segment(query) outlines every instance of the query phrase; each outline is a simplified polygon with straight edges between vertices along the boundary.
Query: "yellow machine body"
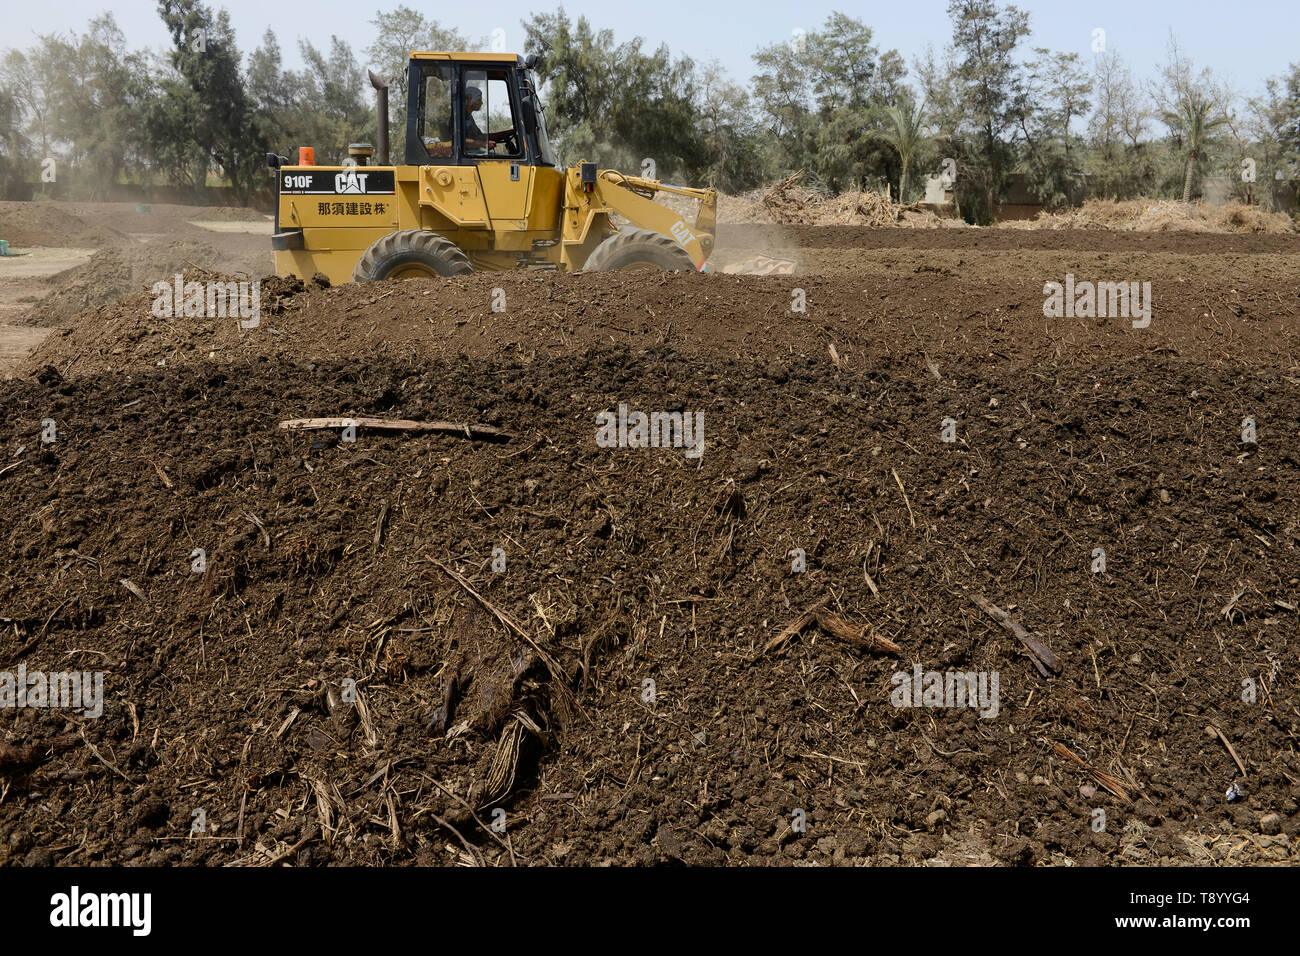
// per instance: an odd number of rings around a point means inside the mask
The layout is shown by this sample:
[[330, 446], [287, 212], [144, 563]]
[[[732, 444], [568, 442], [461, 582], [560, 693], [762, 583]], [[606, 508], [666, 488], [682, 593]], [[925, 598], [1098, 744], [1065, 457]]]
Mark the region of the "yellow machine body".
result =
[[[351, 281], [360, 258], [373, 243], [396, 231], [421, 230], [436, 233], [462, 249], [475, 270], [545, 269], [571, 272], [582, 268], [597, 245], [620, 231], [613, 218], [622, 217], [633, 227], [670, 237], [701, 270], [712, 249], [715, 231], [717, 191], [679, 187], [581, 163], [563, 169], [533, 161], [536, 139], [529, 137], [530, 147], [514, 159], [487, 155], [442, 165], [431, 155], [429, 164], [323, 166], [279, 165], [276, 234], [273, 244], [277, 275], [305, 278], [321, 272], [334, 284]], [[516, 57], [498, 54], [412, 53], [411, 76], [418, 84], [423, 63], [496, 64], [499, 71], [524, 69]], [[699, 213], [693, 225], [651, 196], [664, 191], [699, 200]], [[424, 154], [411, 134], [405, 155]], [[428, 139], [426, 149], [447, 148]], [[421, 107], [413, 91], [411, 108]]]

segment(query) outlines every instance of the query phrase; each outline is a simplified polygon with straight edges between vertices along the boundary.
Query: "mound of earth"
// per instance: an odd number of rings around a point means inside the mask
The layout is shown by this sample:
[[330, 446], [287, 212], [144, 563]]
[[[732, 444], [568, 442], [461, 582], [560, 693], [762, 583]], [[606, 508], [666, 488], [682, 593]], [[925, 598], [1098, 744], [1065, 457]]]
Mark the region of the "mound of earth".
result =
[[7, 239], [14, 251], [21, 251], [25, 247], [70, 247], [89, 248], [121, 242], [126, 238], [121, 231], [106, 223], [89, 223], [63, 203], [0, 201], [0, 238]]
[[[63, 204], [73, 213], [91, 225], [110, 223], [119, 230], [133, 234], [155, 234], [189, 230], [188, 222], [196, 220], [209, 221], [251, 222], [264, 220], [264, 213], [254, 208], [223, 206], [199, 206], [164, 203], [92, 203], [70, 202]], [[140, 205], [148, 209], [141, 212]]]
[[[16, 864], [955, 864], [1293, 863], [1300, 859], [1300, 695], [1290, 674], [1300, 628], [1299, 279], [1253, 269], [1230, 290], [1174, 252], [1143, 253], [1161, 304], [1149, 329], [1116, 318], [1043, 319], [1042, 275], [1002, 261], [1021, 235], [989, 232], [998, 242], [972, 269], [973, 242], [932, 263], [902, 242], [894, 272], [818, 277], [528, 273], [344, 286], [265, 280], [261, 322], [155, 318], [142, 291], [54, 334], [18, 380], [0, 385], [0, 630], [0, 668], [103, 674], [103, 715], [28, 706], [8, 712], [0, 748], [0, 860]], [[598, 417], [621, 407], [691, 417], [694, 439], [654, 447], [607, 447]], [[896, 693], [916, 673], [997, 675], [998, 696], [982, 709]], [[500, 434], [359, 429], [284, 430], [283, 421], [311, 417], [479, 424]], [[1245, 258], [1265, 237], [1198, 237], [1204, 256]], [[1069, 233], [1035, 268], [1062, 275], [1081, 259]]]
[[114, 303], [159, 281], [171, 282], [176, 274], [197, 269], [215, 272], [228, 267], [232, 258], [207, 242], [188, 239], [138, 242], [125, 239], [96, 252], [89, 261], [45, 280], [53, 291], [31, 308], [23, 320], [28, 324], [46, 326], [65, 324], [81, 312]]

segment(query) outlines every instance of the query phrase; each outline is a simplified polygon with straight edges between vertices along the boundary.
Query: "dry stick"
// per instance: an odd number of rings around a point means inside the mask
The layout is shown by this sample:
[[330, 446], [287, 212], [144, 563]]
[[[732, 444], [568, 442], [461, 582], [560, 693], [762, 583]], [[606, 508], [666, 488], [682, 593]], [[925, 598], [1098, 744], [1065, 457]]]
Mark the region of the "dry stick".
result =
[[1216, 736], [1221, 741], [1236, 764], [1241, 773], [1244, 778], [1249, 776], [1243, 763], [1226, 737], [1216, 726], [1211, 725], [1207, 725], [1205, 732], [1210, 736]]
[[150, 460], [150, 464], [152, 465], [158, 476], [165, 486], [166, 488], [171, 489], [175, 486], [173, 483], [166, 475], [162, 468], [157, 462]]
[[1074, 762], [1080, 766], [1099, 784], [1108, 791], [1127, 802], [1133, 802], [1122, 781], [1112, 775], [1096, 769], [1089, 764], [1062, 744], [1053, 741], [1052, 749], [1055, 753]]
[[[467, 811], [478, 826], [487, 834], [508, 850], [509, 848], [505, 841], [480, 819], [474, 809], [468, 802], [435, 779], [426, 773], [421, 772], [421, 776], [430, 782], [440, 790], [459, 803]], [[546, 799], [545, 795], [542, 799]]]
[[863, 566], [863, 573], [864, 579], [872, 592], [873, 596], [879, 597], [879, 591], [874, 581], [868, 573], [867, 568], [872, 550], [874, 549], [875, 543], [873, 538], [868, 545], [864, 555]]
[[262, 865], [268, 868], [295, 856], [309, 842], [319, 836], [319, 829], [313, 824], [299, 841], [273, 857]]
[[272, 541], [270, 536], [262, 521], [255, 515], [250, 512], [245, 512], [245, 517], [258, 528], [263, 540], [265, 547], [269, 552], [272, 548]]
[[867, 635], [864, 628], [853, 626], [837, 615], [824, 609], [819, 609], [816, 615], [817, 623], [830, 633], [854, 644], [870, 650], [898, 653], [902, 649], [893, 641], [875, 634]]
[[817, 610], [822, 607], [829, 601], [828, 596], [811, 605], [764, 646], [761, 654], [766, 654], [784, 645], [791, 637], [800, 632], [815, 618]]
[[1231, 620], [1232, 612], [1238, 602], [1248, 589], [1248, 587], [1244, 587], [1238, 591], [1220, 611], [1220, 614], [1226, 619]]
[[435, 432], [461, 436], [472, 439], [499, 439], [508, 440], [517, 436], [488, 425], [442, 421], [424, 422], [409, 420], [390, 420], [366, 417], [336, 418], [297, 419], [281, 421], [279, 428], [291, 431], [356, 427], [388, 431]]
[[915, 528], [916, 524], [912, 508], [903, 484], [895, 469], [891, 468], [891, 472], [903, 496], [909, 515], [911, 526]]
[[429, 560], [441, 569], [486, 609], [493, 613], [502, 624], [521, 638], [535, 650], [564, 694], [571, 697], [571, 692], [565, 682], [563, 672], [556, 661], [515, 621], [477, 592], [465, 578], [445, 564], [430, 556]]
[[485, 860], [481, 853], [471, 844], [466, 839], [455, 827], [437, 815], [429, 811], [430, 817], [441, 826], [448, 830], [455, 835], [472, 859], [477, 861], [477, 866], [484, 867], [487, 865]]
[[375, 529], [373, 537], [373, 545], [375, 550], [378, 550], [382, 542], [385, 530], [385, 523], [387, 518], [389, 507], [387, 501], [382, 501], [375, 525]]
[[834, 636], [869, 650], [896, 653], [902, 650], [894, 641], [873, 634], [868, 636], [863, 628], [853, 626], [842, 618], [826, 609], [829, 596], [812, 604], [792, 622], [764, 646], [760, 656], [783, 646], [790, 638], [799, 633], [815, 620], [821, 627]]
[[80, 732], [80, 736], [82, 741], [96, 759], [106, 767], [117, 774], [129, 783], [134, 783], [129, 776], [112, 763], [106, 759], [88, 739], [85, 735], [85, 730], [83, 726]]
[[1001, 624], [1018, 638], [1029, 652], [1030, 658], [1043, 677], [1048, 676], [1047, 667], [1056, 672], [1060, 671], [1060, 665], [1050, 648], [1038, 640], [1021, 625], [1012, 618], [1010, 614], [979, 595], [975, 595], [971, 598], [978, 606]]

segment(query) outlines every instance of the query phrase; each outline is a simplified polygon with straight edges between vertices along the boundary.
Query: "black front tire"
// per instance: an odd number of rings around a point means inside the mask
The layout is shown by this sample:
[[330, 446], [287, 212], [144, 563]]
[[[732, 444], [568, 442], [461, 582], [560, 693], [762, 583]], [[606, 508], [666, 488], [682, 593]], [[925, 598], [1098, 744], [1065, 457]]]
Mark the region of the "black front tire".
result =
[[389, 278], [448, 277], [467, 274], [473, 270], [463, 250], [441, 235], [423, 230], [406, 230], [392, 233], [374, 242], [363, 254], [354, 269], [352, 277], [353, 282], [376, 281]]
[[660, 233], [642, 229], [627, 229], [606, 239], [594, 249], [584, 266], [585, 271], [615, 271], [627, 269], [657, 269], [669, 271], [696, 271], [696, 267], [689, 254], [673, 239]]

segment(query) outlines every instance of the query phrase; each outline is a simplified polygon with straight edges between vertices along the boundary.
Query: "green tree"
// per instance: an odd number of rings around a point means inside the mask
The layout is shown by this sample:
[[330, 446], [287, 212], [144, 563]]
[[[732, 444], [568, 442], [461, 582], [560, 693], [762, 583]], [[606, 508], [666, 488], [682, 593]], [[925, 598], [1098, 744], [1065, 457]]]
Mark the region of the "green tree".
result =
[[9, 91], [0, 87], [0, 198], [24, 200], [30, 198], [28, 189], [24, 180], [29, 160], [26, 141], [21, 128], [21, 112], [16, 96]]
[[436, 19], [426, 18], [422, 13], [405, 5], [400, 5], [389, 11], [376, 13], [370, 22], [375, 29], [375, 39], [364, 51], [371, 69], [388, 83], [390, 88], [389, 106], [394, 154], [400, 157], [404, 152], [407, 105], [407, 69], [411, 51], [459, 51], [470, 49], [470, 41], [455, 29], [442, 26]]
[[1095, 194], [1120, 199], [1152, 194], [1157, 170], [1148, 136], [1152, 113], [1141, 87], [1135, 82], [1131, 71], [1117, 51], [1112, 49], [1095, 57], [1093, 77], [1096, 104], [1088, 124], [1090, 154], [1087, 164], [1092, 176], [1092, 189]]
[[54, 156], [57, 89], [64, 71], [59, 60], [58, 39], [56, 35], [42, 35], [30, 51], [7, 50], [0, 68], [0, 84], [12, 97], [19, 115], [18, 121], [26, 138], [40, 158]]
[[1192, 63], [1182, 56], [1175, 42], [1171, 42], [1169, 62], [1162, 70], [1163, 85], [1159, 89], [1162, 111], [1160, 116], [1175, 138], [1175, 147], [1187, 150], [1183, 177], [1182, 202], [1190, 203], [1194, 176], [1198, 161], [1217, 130], [1227, 124], [1226, 106], [1229, 98], [1224, 90], [1218, 87], [1208, 69], [1196, 74]]
[[898, 192], [898, 202], [907, 202], [910, 168], [917, 153], [928, 138], [925, 122], [925, 104], [917, 104], [905, 99], [897, 105], [885, 107], [886, 125], [878, 135], [898, 154], [901, 165]]
[[766, 177], [755, 131], [748, 94], [743, 87], [730, 81], [717, 61], [712, 61], [699, 69], [696, 113], [708, 163], [700, 180], [691, 185], [707, 184], [731, 192], [739, 192], [757, 185]]
[[200, 0], [159, 0], [159, 12], [175, 44], [170, 56], [172, 65], [193, 96], [183, 96], [174, 79], [169, 91], [171, 95], [169, 126], [174, 129], [179, 116], [174, 112], [177, 107], [197, 110], [191, 116], [193, 142], [208, 163], [219, 165], [240, 198], [247, 196], [259, 177], [263, 177], [266, 143], [256, 122], [246, 92], [239, 53], [228, 13], [224, 9], [215, 14]]
[[820, 29], [800, 38], [762, 48], [753, 56], [757, 71], [753, 79], [754, 100], [773, 157], [768, 166], [785, 173], [802, 167], [833, 191], [868, 185], [874, 178], [893, 175], [893, 154], [875, 134], [886, 125], [884, 109], [911, 95], [904, 82], [905, 68], [897, 50], [879, 54], [870, 28], [857, 19], [833, 11]]
[[1288, 74], [1266, 80], [1263, 92], [1249, 101], [1247, 126], [1255, 141], [1258, 153], [1257, 178], [1262, 185], [1266, 180], [1270, 208], [1282, 208], [1286, 184], [1300, 181], [1300, 64], [1292, 64]]
[[1024, 140], [1025, 152], [1022, 164], [1032, 192], [1048, 208], [1057, 208], [1077, 201], [1082, 196], [1082, 171], [1078, 147], [1082, 142], [1071, 127], [1088, 112], [1093, 83], [1081, 63], [1077, 53], [1056, 53], [1044, 48], [1036, 48], [1034, 59], [1026, 65], [1015, 99], [1015, 109], [1019, 131]]
[[337, 37], [332, 37], [328, 58], [307, 41], [298, 43], [306, 69], [295, 75], [294, 89], [298, 90], [296, 115], [300, 142], [318, 147], [328, 162], [341, 163], [346, 156], [349, 143], [364, 140], [372, 142], [376, 129], [373, 107], [366, 96], [369, 85], [348, 44]]
[[68, 67], [56, 89], [55, 127], [61, 140], [68, 144], [68, 158], [95, 198], [104, 198], [128, 168], [137, 168], [144, 162], [144, 144], [140, 132], [141, 108], [147, 89], [147, 68], [143, 55], [127, 51], [124, 37], [110, 13], [89, 22], [87, 32], [58, 41], [59, 57]]
[[1178, 100], [1175, 110], [1164, 113], [1164, 121], [1185, 140], [1188, 152], [1182, 199], [1184, 203], [1190, 203], [1195, 167], [1207, 140], [1217, 128], [1225, 125], [1228, 121], [1219, 104], [1207, 93], [1196, 90], [1190, 90]]
[[[203, 108], [198, 95], [168, 58], [154, 63], [151, 69], [152, 82], [143, 106], [145, 147], [151, 169], [164, 181], [196, 191], [204, 187], [209, 163], [209, 155], [199, 142], [192, 117], [198, 116]], [[154, 178], [146, 174], [146, 182]]]
[[300, 143], [304, 144], [294, 114], [297, 108], [292, 75], [284, 69], [281, 49], [274, 31], [268, 28], [263, 35], [261, 44], [249, 54], [246, 75], [246, 90], [255, 114], [255, 121], [268, 145], [278, 153], [285, 154]]
[[1287, 152], [1286, 159], [1291, 165], [1292, 179], [1300, 173], [1300, 121], [1300, 64], [1291, 64], [1289, 72], [1282, 81], [1272, 81], [1271, 88], [1278, 90], [1270, 107], [1269, 115], [1271, 124], [1278, 132], [1279, 141]]
[[958, 182], [958, 192], [966, 194], [966, 204], [979, 222], [991, 220], [998, 194], [1005, 188], [1008, 168], [1014, 159], [1014, 153], [1005, 137], [1017, 119], [1016, 100], [1018, 76], [1015, 52], [1020, 41], [1029, 34], [1029, 15], [1014, 6], [1000, 7], [992, 0], [951, 0], [947, 11], [953, 26], [953, 45], [956, 61], [956, 79], [962, 106], [976, 134], [976, 141], [970, 150], [976, 162], [966, 164]]
[[581, 159], [638, 172], [646, 158], [652, 159], [659, 179], [678, 174], [693, 179], [707, 175], [717, 156], [706, 147], [698, 115], [702, 94], [693, 60], [673, 57], [665, 45], [647, 53], [638, 37], [617, 45], [611, 30], [595, 30], [584, 16], [572, 21], [562, 8], [553, 13], [535, 14], [524, 23], [526, 53], [541, 55], [537, 70], [546, 109], [548, 130], [561, 162], [570, 163]]

